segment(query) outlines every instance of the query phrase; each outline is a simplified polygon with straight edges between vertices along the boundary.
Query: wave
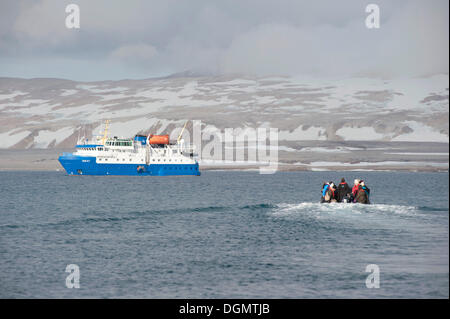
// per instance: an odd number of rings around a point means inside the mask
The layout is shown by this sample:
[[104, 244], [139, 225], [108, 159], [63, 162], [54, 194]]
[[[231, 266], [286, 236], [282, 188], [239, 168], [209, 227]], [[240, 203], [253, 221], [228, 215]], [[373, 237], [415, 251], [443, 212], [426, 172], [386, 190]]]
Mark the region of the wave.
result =
[[[232, 210], [246, 210], [255, 211], [269, 209], [273, 209], [277, 207], [276, 205], [263, 203], [261, 204], [247, 205], [238, 207], [230, 206], [216, 206], [194, 207], [187, 207], [170, 209], [154, 210], [132, 211], [118, 215], [112, 216], [88, 216], [80, 218], [72, 218], [53, 222], [29, 224], [30, 223], [18, 224], [8, 224], [0, 225], [0, 228], [7, 228], [11, 229], [29, 227], [45, 227], [64, 226], [88, 223], [115, 222], [134, 220], [147, 217], [152, 218], [156, 215], [174, 214], [197, 213], [220, 212], [224, 212]], [[92, 215], [96, 214], [94, 211]]]
[[277, 204], [263, 203], [240, 206], [216, 206], [194, 207], [187, 207], [170, 209], [154, 210], [133, 211], [113, 216], [95, 216], [96, 212], [93, 212], [91, 216], [61, 220], [53, 222], [30, 224], [26, 223], [22, 224], [8, 224], [0, 225], [0, 228], [6, 228], [13, 229], [27, 227], [41, 227], [64, 226], [88, 223], [115, 222], [135, 220], [143, 218], [154, 218], [155, 215], [200, 213], [238, 211], [248, 211], [252, 212], [267, 211], [272, 216], [293, 216], [297, 215], [318, 216], [334, 215], [334, 214], [354, 216], [365, 214], [394, 214], [408, 216], [414, 216], [425, 215], [431, 212], [448, 212], [448, 208], [441, 208], [425, 206], [411, 206], [384, 204], [373, 204], [369, 205], [340, 203], [333, 203], [325, 204], [314, 202], [304, 202], [302, 203], [283, 203]]

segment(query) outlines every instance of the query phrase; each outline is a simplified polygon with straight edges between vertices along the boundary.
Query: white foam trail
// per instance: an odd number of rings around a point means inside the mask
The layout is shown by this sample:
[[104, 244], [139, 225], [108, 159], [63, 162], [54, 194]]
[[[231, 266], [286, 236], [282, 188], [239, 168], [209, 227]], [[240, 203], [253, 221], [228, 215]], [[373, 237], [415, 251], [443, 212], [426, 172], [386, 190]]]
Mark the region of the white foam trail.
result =
[[271, 213], [275, 216], [284, 216], [300, 214], [307, 214], [310, 216], [318, 216], [322, 215], [324, 216], [338, 214], [348, 216], [365, 214], [369, 215], [376, 214], [396, 214], [412, 216], [421, 215], [419, 207], [412, 206], [377, 204], [366, 205], [360, 204], [334, 203], [326, 204], [308, 202], [293, 204], [283, 203], [278, 205]]

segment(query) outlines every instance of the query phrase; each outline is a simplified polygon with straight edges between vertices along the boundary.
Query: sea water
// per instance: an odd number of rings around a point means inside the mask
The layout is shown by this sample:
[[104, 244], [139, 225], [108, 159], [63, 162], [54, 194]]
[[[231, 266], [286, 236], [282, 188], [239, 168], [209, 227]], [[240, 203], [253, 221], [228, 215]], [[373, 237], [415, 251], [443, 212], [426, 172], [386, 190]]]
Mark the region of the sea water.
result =
[[[201, 177], [156, 177], [68, 176], [61, 172], [0, 172], [0, 297], [5, 298], [319, 298], [449, 298], [449, 222], [448, 173], [344, 172], [281, 172], [271, 175], [261, 175], [255, 172], [204, 171]], [[364, 179], [371, 190], [372, 205], [348, 204], [319, 204], [322, 185], [325, 181], [339, 182], [343, 176], [351, 183], [355, 177]], [[69, 288], [66, 268], [75, 264], [79, 271], [79, 288]], [[368, 288], [367, 279], [373, 272], [366, 272], [367, 265], [376, 265], [379, 288]]]

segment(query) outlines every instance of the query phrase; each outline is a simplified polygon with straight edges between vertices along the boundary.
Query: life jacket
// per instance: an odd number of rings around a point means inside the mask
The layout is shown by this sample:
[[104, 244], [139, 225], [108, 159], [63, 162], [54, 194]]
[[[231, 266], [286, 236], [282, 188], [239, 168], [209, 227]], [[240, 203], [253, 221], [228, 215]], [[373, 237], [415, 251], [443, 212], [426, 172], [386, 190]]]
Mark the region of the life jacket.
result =
[[358, 192], [359, 186], [360, 185], [354, 185], [352, 189], [352, 193], [355, 197], [357, 192]]

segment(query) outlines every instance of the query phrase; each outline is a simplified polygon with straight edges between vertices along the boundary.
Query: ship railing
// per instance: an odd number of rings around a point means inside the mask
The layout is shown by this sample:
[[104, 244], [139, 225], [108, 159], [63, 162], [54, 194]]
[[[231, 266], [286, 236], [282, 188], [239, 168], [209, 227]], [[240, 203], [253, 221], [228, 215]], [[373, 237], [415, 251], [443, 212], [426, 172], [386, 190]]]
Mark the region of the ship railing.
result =
[[195, 152], [196, 150], [196, 145], [192, 144], [174, 144], [176, 145], [171, 145], [172, 149], [176, 151], [181, 150], [179, 151], [186, 152]]

